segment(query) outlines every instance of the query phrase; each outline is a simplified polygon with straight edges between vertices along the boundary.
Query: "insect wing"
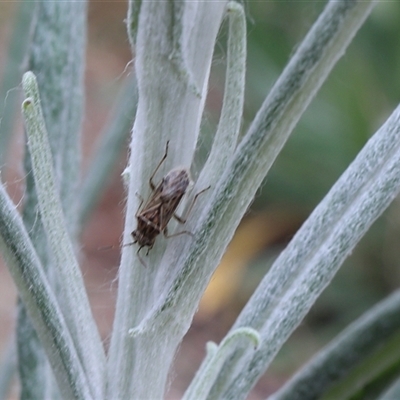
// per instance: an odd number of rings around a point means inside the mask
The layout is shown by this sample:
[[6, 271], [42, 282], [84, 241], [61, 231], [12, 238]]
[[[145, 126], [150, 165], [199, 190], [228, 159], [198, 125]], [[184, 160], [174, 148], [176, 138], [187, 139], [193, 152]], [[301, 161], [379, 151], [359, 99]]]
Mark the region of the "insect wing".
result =
[[151, 249], [157, 236], [162, 232], [166, 233], [166, 228], [169, 221], [170, 221], [176, 210], [190, 183], [189, 173], [184, 169], [176, 169], [169, 172], [161, 181], [159, 185], [155, 187], [151, 185], [154, 189], [148, 200], [142, 208], [136, 213], [137, 223], [137, 228], [132, 233], [135, 242], [139, 244], [140, 248], [145, 246]]
[[[136, 217], [138, 222], [137, 230], [144, 232], [147, 231], [151, 235], [155, 234], [156, 235], [161, 232], [160, 225], [160, 210], [162, 206], [160, 195], [161, 185], [159, 185], [146, 203]], [[155, 231], [154, 233], [151, 231]]]
[[163, 202], [167, 202], [167, 201], [177, 197], [181, 198], [185, 194], [190, 182], [189, 173], [184, 169], [173, 169], [165, 176], [160, 184], [161, 188], [161, 192], [160, 195]]
[[168, 223], [171, 219], [187, 189], [190, 183], [189, 173], [184, 169], [176, 169], [169, 172], [163, 179], [160, 185], [161, 189], [160, 198], [161, 202], [160, 215], [160, 223], [161, 231], [164, 231]]

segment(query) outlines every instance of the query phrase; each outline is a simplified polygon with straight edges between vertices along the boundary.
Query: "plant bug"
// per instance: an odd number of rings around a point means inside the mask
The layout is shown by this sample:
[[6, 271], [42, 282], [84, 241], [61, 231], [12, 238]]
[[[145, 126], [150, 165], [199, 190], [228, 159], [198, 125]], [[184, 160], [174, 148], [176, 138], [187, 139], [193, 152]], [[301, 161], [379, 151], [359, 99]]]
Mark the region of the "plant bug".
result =
[[157, 236], [162, 232], [166, 238], [169, 238], [183, 234], [193, 235], [188, 231], [182, 231], [168, 236], [167, 226], [172, 217], [176, 219], [179, 223], [184, 224], [198, 196], [210, 187], [208, 187], [196, 194], [187, 212], [186, 218], [179, 217], [175, 212], [187, 190], [191, 182], [188, 170], [183, 168], [177, 168], [172, 170], [162, 178], [161, 182], [157, 186], [153, 180], [155, 175], [167, 157], [168, 151], [169, 141], [167, 141], [165, 152], [161, 160], [149, 179], [149, 183], [152, 193], [142, 208], [144, 200], [139, 195], [141, 202], [135, 216], [137, 220], [137, 227], [131, 234], [134, 240], [127, 245], [138, 243], [139, 247], [137, 254], [142, 264], [146, 265], [140, 256], [139, 251], [144, 247], [148, 247], [146, 256], [154, 245]]

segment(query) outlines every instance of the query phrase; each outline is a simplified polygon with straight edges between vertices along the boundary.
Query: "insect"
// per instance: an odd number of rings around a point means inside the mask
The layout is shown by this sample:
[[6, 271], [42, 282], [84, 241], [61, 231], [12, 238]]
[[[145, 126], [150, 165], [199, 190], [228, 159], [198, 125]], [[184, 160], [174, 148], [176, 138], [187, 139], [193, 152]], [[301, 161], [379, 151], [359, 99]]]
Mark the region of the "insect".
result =
[[210, 187], [204, 189], [196, 194], [185, 218], [178, 216], [175, 212], [181, 200], [185, 194], [191, 182], [189, 172], [183, 168], [177, 168], [172, 170], [162, 178], [161, 182], [157, 186], [153, 180], [155, 175], [167, 157], [168, 151], [169, 141], [167, 141], [165, 152], [161, 160], [149, 179], [149, 183], [152, 193], [142, 208], [144, 200], [139, 195], [141, 202], [135, 216], [137, 220], [137, 227], [131, 234], [133, 238], [133, 242], [127, 245], [138, 243], [139, 247], [137, 254], [142, 264], [145, 265], [144, 261], [140, 258], [139, 251], [144, 247], [148, 247], [146, 256], [154, 245], [157, 236], [162, 232], [166, 238], [169, 238], [183, 234], [193, 235], [188, 231], [182, 231], [168, 236], [167, 226], [172, 217], [176, 219], [179, 223], [184, 224], [198, 196]]

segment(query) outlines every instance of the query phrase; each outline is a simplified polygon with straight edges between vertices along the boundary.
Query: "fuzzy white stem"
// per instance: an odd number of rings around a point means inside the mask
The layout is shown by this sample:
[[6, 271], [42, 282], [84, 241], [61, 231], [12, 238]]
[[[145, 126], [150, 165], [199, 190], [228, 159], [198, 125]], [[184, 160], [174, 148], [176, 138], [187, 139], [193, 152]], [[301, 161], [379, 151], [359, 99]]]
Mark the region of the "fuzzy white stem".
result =
[[[139, 204], [136, 192], [146, 199], [150, 191], [148, 180], [162, 156], [167, 141], [170, 141], [170, 150], [167, 158], [155, 180], [176, 166], [190, 167], [197, 140], [207, 89], [207, 85], [214, 45], [226, 2], [174, 2], [142, 2], [138, 18], [137, 35], [130, 34], [132, 41], [136, 36], [136, 68], [139, 98], [138, 108], [132, 134], [129, 165], [129, 188], [124, 236], [124, 244], [132, 241], [131, 232], [135, 229], [136, 221], [135, 215]], [[137, 246], [123, 247], [119, 278], [119, 287], [115, 320], [109, 353], [108, 398], [163, 398], [168, 371], [181, 336], [176, 334], [175, 328], [156, 332], [145, 338], [132, 337], [128, 332], [140, 323], [158, 299], [155, 282], [160, 266], [159, 261], [165, 242], [161, 236], [146, 259], [147, 268], [143, 267], [136, 254]]]
[[100, 399], [104, 396], [104, 382], [105, 356], [98, 330], [92, 315], [83, 280], [73, 249], [66, 226], [55, 180], [51, 152], [44, 121], [40, 106], [39, 94], [34, 73], [28, 72], [23, 75], [22, 85], [28, 98], [24, 101], [22, 109], [25, 120], [28, 138], [28, 144], [32, 161], [32, 165], [42, 222], [52, 251], [56, 269], [55, 274], [59, 274], [60, 287], [63, 295], [61, 304], [73, 338], [88, 377], [91, 387], [93, 397]]
[[206, 399], [213, 384], [223, 364], [233, 351], [245, 346], [247, 348], [252, 347], [254, 351], [260, 345], [260, 336], [256, 330], [249, 328], [241, 328], [230, 332], [223, 340], [219, 346], [209, 343], [207, 344], [208, 352], [205, 360], [187, 390], [182, 400], [201, 400]]
[[43, 268], [21, 219], [14, 205], [8, 196], [4, 187], [0, 183], [0, 246], [8, 268], [18, 290], [19, 295], [28, 311], [29, 316], [45, 350], [58, 383], [59, 389], [65, 398], [87, 400], [92, 398], [90, 387], [79, 356], [62, 312], [55, 295], [51, 288]]

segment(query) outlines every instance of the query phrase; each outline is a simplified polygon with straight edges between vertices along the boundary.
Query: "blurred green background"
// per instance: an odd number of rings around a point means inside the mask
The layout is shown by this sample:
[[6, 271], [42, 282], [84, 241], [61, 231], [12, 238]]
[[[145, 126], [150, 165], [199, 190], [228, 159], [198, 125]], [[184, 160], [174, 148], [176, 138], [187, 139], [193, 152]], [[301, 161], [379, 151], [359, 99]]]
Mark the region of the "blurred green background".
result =
[[[399, 69], [400, 65], [400, 2], [379, 2], [300, 121], [261, 187], [247, 216], [247, 226], [241, 225], [241, 244], [245, 247], [257, 247], [252, 254], [248, 254], [240, 261], [245, 272], [238, 266], [230, 277], [230, 265], [221, 265], [224, 271], [213, 294], [221, 293], [223, 283], [234, 281], [238, 288], [227, 297], [241, 308], [275, 258], [284, 247], [299, 226], [299, 221], [304, 220], [329, 190], [366, 142], [382, 124], [398, 104], [400, 97]], [[373, 226], [344, 264], [336, 277], [317, 302], [306, 319], [279, 354], [269, 373], [283, 376], [294, 371], [317, 350], [367, 309], [400, 285], [400, 205], [397, 199], [389, 209]], [[253, 118], [263, 100], [291, 56], [326, 3], [317, 1], [264, 2], [245, 2], [248, 19], [248, 56], [246, 98], [243, 126], [244, 131]], [[223, 81], [223, 65], [225, 46], [224, 42], [218, 47], [214, 70], [218, 83]], [[210, 298], [205, 309], [215, 309], [215, 302]], [[260, 218], [265, 218], [265, 232], [258, 227]], [[265, 234], [264, 245], [253, 246]], [[228, 264], [238, 258], [237, 254], [226, 260]], [[224, 298], [222, 304], [229, 302]], [[278, 214], [281, 218], [272, 218]]]
[[[185, 343], [193, 340], [200, 350], [189, 363], [183, 360], [189, 345], [184, 343], [178, 356], [176, 370], [189, 368], [188, 376], [195, 371], [204, 353], [204, 342], [208, 340], [220, 341], [266, 271], [297, 229], [351, 162], [368, 139], [380, 126], [397, 105], [400, 97], [400, 2], [381, 1], [376, 7], [302, 118], [260, 189], [225, 258], [208, 291]], [[255, 388], [252, 399], [261, 398], [274, 389], [313, 353], [365, 310], [400, 285], [400, 203], [396, 200], [387, 212], [373, 226], [315, 305], [307, 318], [280, 353], [267, 377]], [[326, 4], [320, 1], [249, 1], [244, 4], [248, 20], [248, 53], [245, 107], [243, 121], [244, 132], [288, 60]], [[123, 22], [126, 12], [126, 3], [91, 1], [89, 11], [88, 62], [86, 80], [88, 98], [84, 129], [84, 166], [93, 147], [92, 143], [106, 120], [105, 116], [112, 107], [118, 90], [124, 84], [121, 75], [130, 59], [130, 53]], [[118, 174], [127, 159], [123, 154], [113, 175], [113, 181], [95, 213], [84, 236], [87, 268], [85, 278], [97, 275], [99, 262], [109, 262], [101, 284], [99, 298], [109, 291], [106, 281], [112, 282], [116, 273], [117, 260], [96, 252], [97, 247], [118, 241], [123, 217], [121, 204], [124, 195]], [[226, 23], [224, 23], [216, 46], [198, 161], [204, 158], [218, 119], [223, 93], [226, 53]], [[18, 2], [0, 4], [0, 71], [3, 77], [9, 63], [15, 62], [13, 52], [7, 55]], [[104, 226], [107, 216], [112, 216], [116, 229], [114, 238], [98, 238], [100, 221]], [[104, 337], [111, 325], [112, 309], [114, 300], [110, 298], [110, 305], [101, 304]], [[3, 82], [1, 96], [2, 107], [7, 104], [5, 91], [19, 84]], [[15, 165], [15, 150], [7, 152], [7, 162]], [[10, 187], [18, 180], [11, 174]], [[21, 132], [21, 127], [16, 125], [15, 130]]]

